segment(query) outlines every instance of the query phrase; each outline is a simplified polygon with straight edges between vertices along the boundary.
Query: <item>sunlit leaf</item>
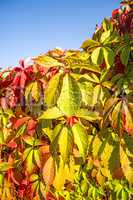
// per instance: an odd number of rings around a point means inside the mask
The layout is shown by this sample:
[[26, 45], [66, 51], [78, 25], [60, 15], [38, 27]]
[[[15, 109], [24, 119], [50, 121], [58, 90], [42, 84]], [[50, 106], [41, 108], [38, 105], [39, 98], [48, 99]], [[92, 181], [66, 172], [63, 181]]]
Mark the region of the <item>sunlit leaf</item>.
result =
[[69, 74], [66, 74], [63, 79], [63, 85], [61, 91], [61, 93], [57, 102], [57, 104], [58, 106], [65, 115], [68, 116], [74, 115], [76, 110], [79, 108], [81, 101], [81, 92], [79, 87], [76, 81]]
[[49, 186], [53, 184], [54, 179], [55, 175], [55, 166], [54, 161], [52, 157], [53, 156], [50, 156], [44, 165], [44, 166], [42, 170], [43, 178], [47, 186], [48, 185]]

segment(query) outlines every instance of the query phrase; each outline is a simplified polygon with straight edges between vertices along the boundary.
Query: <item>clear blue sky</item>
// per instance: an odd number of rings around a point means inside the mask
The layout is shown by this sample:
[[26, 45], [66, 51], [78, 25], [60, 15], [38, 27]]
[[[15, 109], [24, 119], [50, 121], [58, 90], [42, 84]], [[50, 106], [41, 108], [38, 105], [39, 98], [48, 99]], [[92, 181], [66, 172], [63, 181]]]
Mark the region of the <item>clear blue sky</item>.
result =
[[87, 38], [91, 36], [95, 28], [95, 24], [100, 23], [103, 18], [111, 15], [111, 11], [119, 6], [119, 0], [0, 0], [0, 67], [8, 67], [6, 66], [16, 65], [19, 59], [31, 56], [35, 56], [57, 46], [67, 49], [70, 48], [79, 48], [82, 42]]

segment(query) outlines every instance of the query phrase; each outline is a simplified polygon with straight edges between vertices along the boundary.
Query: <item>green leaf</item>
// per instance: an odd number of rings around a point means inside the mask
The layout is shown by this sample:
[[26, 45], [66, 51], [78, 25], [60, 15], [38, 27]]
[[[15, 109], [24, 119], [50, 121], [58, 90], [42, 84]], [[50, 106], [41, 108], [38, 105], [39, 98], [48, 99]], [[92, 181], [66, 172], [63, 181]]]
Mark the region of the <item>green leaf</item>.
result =
[[91, 57], [92, 61], [94, 64], [101, 65], [103, 62], [103, 54], [102, 47], [98, 47], [92, 52]]
[[48, 83], [48, 85], [45, 91], [45, 101], [47, 105], [48, 106], [50, 107], [55, 105], [58, 97], [59, 95], [59, 84], [61, 76], [61, 73], [57, 73], [56, 75], [52, 77]]
[[38, 119], [56, 119], [63, 116], [63, 113], [56, 107], [51, 107], [53, 108], [49, 108], [45, 111], [43, 113]]
[[121, 61], [123, 65], [127, 66], [129, 60], [130, 54], [131, 49], [130, 46], [127, 46], [123, 48], [121, 53], [120, 56]]
[[128, 200], [128, 194], [126, 190], [124, 188], [122, 191], [122, 200]]
[[59, 146], [59, 151], [61, 154], [62, 158], [65, 164], [68, 160], [69, 158], [69, 157], [72, 152], [73, 138], [71, 130], [64, 126], [61, 131], [60, 133], [58, 142]]
[[88, 47], [95, 47], [99, 45], [99, 42], [96, 41], [91, 39], [87, 39], [89, 40], [84, 41], [81, 47], [79, 47], [84, 49]]
[[36, 64], [38, 64], [47, 68], [53, 67], [57, 66], [56, 67], [62, 66], [64, 65], [55, 59], [49, 56], [45, 55], [40, 55], [42, 56], [38, 56], [38, 57], [34, 59]]
[[82, 98], [80, 89], [76, 81], [71, 75], [68, 74], [67, 73], [63, 79], [63, 85], [61, 91], [61, 93], [57, 102], [57, 104], [60, 109], [65, 115], [69, 117], [70, 116], [74, 115], [76, 110], [79, 108], [81, 102], [81, 98]]
[[87, 153], [88, 143], [88, 136], [85, 129], [79, 124], [76, 124], [72, 126], [72, 130], [74, 137], [74, 141], [78, 148], [81, 155], [81, 156], [85, 157], [86, 153]]
[[113, 50], [107, 47], [103, 47], [105, 48], [102, 48], [103, 52], [103, 54], [106, 64], [107, 68], [109, 68], [113, 65], [114, 61], [114, 55], [115, 57]]
[[93, 111], [93, 112], [86, 109], [81, 109], [77, 111], [76, 114], [77, 117], [85, 119], [89, 121], [94, 121], [99, 119], [98, 113]]

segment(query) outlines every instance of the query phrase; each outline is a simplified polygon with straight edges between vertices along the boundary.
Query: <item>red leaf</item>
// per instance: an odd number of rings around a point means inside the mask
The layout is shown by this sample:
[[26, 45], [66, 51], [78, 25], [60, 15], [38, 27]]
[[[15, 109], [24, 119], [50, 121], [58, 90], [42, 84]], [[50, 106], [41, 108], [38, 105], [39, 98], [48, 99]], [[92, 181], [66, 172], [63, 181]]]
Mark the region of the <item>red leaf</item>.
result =
[[58, 200], [56, 198], [51, 192], [47, 192], [46, 195], [46, 200]]
[[20, 86], [20, 78], [21, 78], [20, 74], [17, 74], [14, 79], [13, 82], [13, 86], [16, 88]]
[[24, 88], [26, 84], [27, 80], [28, 82], [28, 77], [27, 72], [26, 74], [23, 70], [21, 73], [20, 86], [22, 88]]
[[4, 109], [8, 109], [8, 106], [6, 97], [3, 97], [0, 99], [1, 103], [1, 107]]
[[17, 129], [25, 123], [27, 123], [30, 118], [31, 117], [24, 117], [19, 119], [18, 119], [13, 126], [14, 129]]
[[13, 149], [16, 148], [17, 148], [17, 143], [13, 140], [11, 140], [8, 144], [7, 146]]
[[112, 18], [116, 19], [115, 18], [119, 15], [119, 9], [114, 9], [116, 10], [113, 10], [112, 14]]
[[78, 122], [78, 118], [74, 116], [67, 118], [66, 122], [68, 126], [69, 125], [71, 127]]
[[37, 125], [37, 121], [36, 121], [32, 119], [30, 121], [29, 119], [28, 126], [27, 127], [28, 131], [35, 130]]

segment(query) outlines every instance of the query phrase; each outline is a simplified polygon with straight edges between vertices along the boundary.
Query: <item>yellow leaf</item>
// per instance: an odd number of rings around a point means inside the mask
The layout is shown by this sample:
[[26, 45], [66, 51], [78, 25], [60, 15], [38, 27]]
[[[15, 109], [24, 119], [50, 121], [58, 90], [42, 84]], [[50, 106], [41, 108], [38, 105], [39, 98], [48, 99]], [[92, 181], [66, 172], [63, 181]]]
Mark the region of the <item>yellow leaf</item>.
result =
[[73, 158], [71, 156], [70, 160], [69, 165], [65, 164], [64, 166], [64, 163], [62, 159], [63, 158], [60, 158], [59, 169], [56, 165], [56, 174], [55, 179], [53, 184], [56, 189], [56, 190], [60, 191], [63, 187], [65, 183], [66, 180], [68, 180], [72, 182], [74, 181], [74, 173], [75, 167]]
[[126, 153], [126, 152], [122, 146], [120, 146], [120, 157], [121, 167], [123, 171], [124, 175], [131, 185], [132, 183], [133, 185], [133, 167], [130, 165], [133, 165], [133, 158], [131, 161], [129, 158]]

